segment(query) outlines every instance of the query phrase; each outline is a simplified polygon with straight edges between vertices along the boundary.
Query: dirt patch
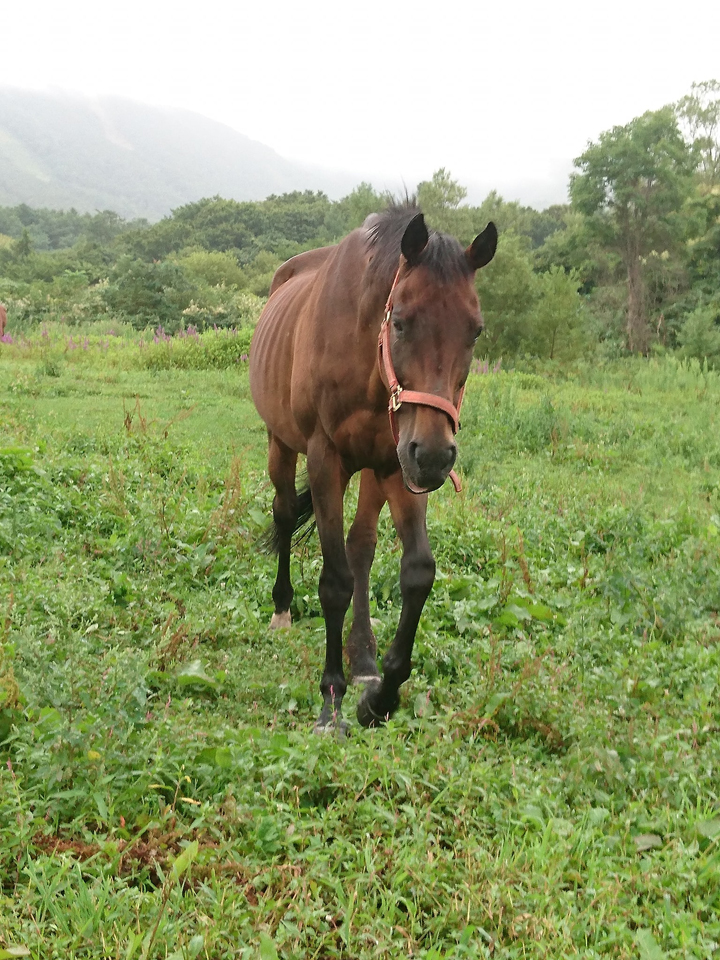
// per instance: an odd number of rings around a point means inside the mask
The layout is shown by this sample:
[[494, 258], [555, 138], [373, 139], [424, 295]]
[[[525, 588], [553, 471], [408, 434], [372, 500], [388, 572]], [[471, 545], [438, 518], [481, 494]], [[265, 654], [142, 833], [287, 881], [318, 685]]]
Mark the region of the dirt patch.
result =
[[[148, 832], [142, 839], [113, 841], [105, 845], [38, 833], [31, 840], [36, 851], [47, 855], [68, 854], [80, 862], [86, 862], [94, 858], [104, 862], [116, 861], [116, 875], [128, 878], [142, 872], [152, 885], [161, 885], [160, 871], [166, 875], [174, 860], [183, 850], [182, 841], [197, 840], [199, 854], [219, 849], [219, 844], [200, 834], [186, 835], [174, 832]], [[259, 898], [268, 893], [278, 893], [289, 881], [302, 873], [302, 868], [293, 864], [274, 865], [273, 872], [277, 873], [277, 882], [267, 883], [267, 868], [252, 870], [237, 860], [219, 860], [209, 863], [193, 863], [187, 875], [182, 881], [183, 886], [194, 887], [215, 876], [231, 877], [241, 888], [250, 905], [257, 905]], [[264, 882], [255, 884], [262, 873]]]

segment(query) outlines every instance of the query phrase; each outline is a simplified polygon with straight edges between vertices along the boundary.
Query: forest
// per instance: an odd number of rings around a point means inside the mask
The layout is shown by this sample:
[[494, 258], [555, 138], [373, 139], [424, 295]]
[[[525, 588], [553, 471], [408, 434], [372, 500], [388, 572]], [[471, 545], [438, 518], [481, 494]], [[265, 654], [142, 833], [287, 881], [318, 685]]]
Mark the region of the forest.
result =
[[[443, 168], [416, 187], [417, 199], [431, 226], [469, 242], [492, 218], [502, 234], [497, 257], [478, 279], [486, 327], [477, 347], [478, 356], [515, 365], [539, 360], [612, 359], [631, 353], [646, 355], [674, 351], [712, 366], [720, 365], [720, 81], [697, 82], [682, 100], [604, 132], [576, 159], [569, 185], [569, 202], [539, 211], [491, 192], [478, 207], [465, 204], [466, 190]], [[277, 265], [298, 252], [337, 241], [392, 199], [363, 182], [338, 202], [319, 192], [293, 192], [250, 203], [214, 197], [183, 205], [158, 222], [127, 221], [110, 211], [84, 214], [19, 206], [0, 208], [0, 300], [9, 308], [7, 339], [47, 321], [73, 325], [109, 320], [140, 331], [161, 329], [165, 337], [184, 331], [253, 326]]]

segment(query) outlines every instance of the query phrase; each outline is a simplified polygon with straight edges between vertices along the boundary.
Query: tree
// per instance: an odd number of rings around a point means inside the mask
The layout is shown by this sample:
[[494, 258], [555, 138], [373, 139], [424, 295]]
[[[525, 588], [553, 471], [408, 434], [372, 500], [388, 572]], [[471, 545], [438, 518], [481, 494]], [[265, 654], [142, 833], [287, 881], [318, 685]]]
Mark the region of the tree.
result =
[[526, 239], [510, 231], [500, 236], [496, 254], [491, 263], [476, 275], [476, 282], [480, 297], [482, 312], [485, 323], [484, 334], [477, 340], [476, 353], [495, 359], [516, 355], [522, 352], [536, 353], [533, 337], [533, 312], [540, 296], [539, 281], [533, 269]]
[[689, 268], [694, 288], [705, 298], [715, 298], [720, 302], [720, 185], [695, 196], [688, 206], [690, 215], [694, 222], [694, 235], [688, 249]]
[[698, 170], [703, 184], [711, 188], [720, 182], [720, 82], [715, 80], [691, 84], [691, 93], [680, 100], [675, 107], [678, 119], [695, 150], [698, 160]]
[[646, 306], [643, 261], [653, 250], [664, 251], [680, 239], [681, 225], [678, 214], [691, 188], [692, 154], [681, 135], [673, 108], [667, 107], [658, 111], [646, 113], [625, 126], [618, 126], [600, 135], [599, 142], [590, 144], [585, 152], [573, 162], [582, 171], [571, 176], [570, 191], [573, 205], [587, 216], [589, 233], [620, 255], [627, 278], [627, 344], [630, 350], [647, 353], [650, 337]]
[[20, 239], [16, 242], [14, 250], [16, 257], [20, 260], [27, 260], [33, 252], [33, 244], [28, 229], [24, 228]]
[[540, 300], [533, 311], [534, 347], [533, 353], [552, 359], [568, 360], [577, 357], [581, 352], [585, 342], [585, 332], [583, 326], [583, 302], [579, 295], [580, 279], [574, 271], [568, 273], [560, 266], [555, 265], [547, 272], [539, 276]]
[[417, 187], [417, 198], [418, 204], [428, 218], [429, 222], [435, 229], [464, 238], [470, 229], [469, 208], [459, 206], [467, 195], [467, 190], [451, 177], [450, 173], [444, 168], [440, 168], [432, 174], [431, 180], [420, 182]]
[[148, 324], [160, 323], [167, 332], [175, 332], [182, 324], [182, 311], [188, 307], [197, 290], [180, 265], [169, 260], [149, 263], [125, 256], [120, 258], [110, 275], [108, 284], [103, 291], [103, 298], [111, 312], [128, 318], [136, 328], [141, 329]]
[[244, 286], [245, 276], [236, 259], [231, 253], [218, 251], [206, 251], [199, 248], [194, 250], [189, 250], [176, 258], [168, 258], [174, 259], [188, 276], [211, 286], [223, 286], [240, 288]]
[[369, 214], [381, 211], [387, 204], [389, 199], [388, 195], [378, 194], [368, 182], [362, 182], [336, 204], [337, 223], [332, 232], [339, 237], [362, 225]]
[[493, 221], [501, 234], [512, 229], [518, 234], [529, 238], [533, 248], [539, 247], [554, 233], [563, 229], [569, 208], [563, 205], [555, 205], [543, 211], [538, 211], [528, 206], [523, 206], [517, 201], [506, 201], [496, 190], [492, 190], [478, 207], [469, 208], [472, 218], [473, 235], [482, 230], [488, 221]]

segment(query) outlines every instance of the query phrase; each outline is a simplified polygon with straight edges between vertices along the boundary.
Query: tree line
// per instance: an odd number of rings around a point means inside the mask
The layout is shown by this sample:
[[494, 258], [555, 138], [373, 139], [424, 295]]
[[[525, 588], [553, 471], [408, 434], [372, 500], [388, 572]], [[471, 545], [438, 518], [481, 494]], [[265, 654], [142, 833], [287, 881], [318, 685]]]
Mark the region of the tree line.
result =
[[[488, 357], [570, 359], [589, 354], [607, 357], [672, 349], [720, 366], [720, 82], [696, 83], [682, 100], [604, 132], [575, 161], [569, 185], [569, 202], [539, 211], [491, 192], [479, 206], [468, 205], [466, 190], [443, 168], [417, 187], [417, 199], [430, 225], [469, 242], [492, 218], [502, 234], [497, 256], [477, 278], [487, 327], [477, 350]], [[92, 215], [27, 207], [0, 208], [0, 299], [8, 304], [11, 324], [27, 325], [51, 317], [71, 323], [111, 316], [141, 327], [160, 324], [169, 332], [190, 325], [239, 325], [256, 315], [256, 298], [266, 296], [274, 270], [288, 257], [311, 248], [335, 242], [392, 199], [363, 182], [346, 197], [334, 202], [321, 192], [293, 192], [251, 203], [212, 197], [181, 206], [159, 222], [126, 221], [108, 210]]]

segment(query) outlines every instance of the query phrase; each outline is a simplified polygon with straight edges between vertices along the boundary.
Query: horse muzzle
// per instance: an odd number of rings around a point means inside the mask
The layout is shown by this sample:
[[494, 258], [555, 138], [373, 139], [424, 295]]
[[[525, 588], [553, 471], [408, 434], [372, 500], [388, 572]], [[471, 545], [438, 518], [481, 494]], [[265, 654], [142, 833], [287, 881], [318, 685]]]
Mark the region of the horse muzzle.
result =
[[457, 456], [457, 446], [455, 441], [441, 445], [429, 445], [416, 440], [398, 444], [397, 450], [405, 484], [408, 490], [415, 494], [428, 493], [441, 487], [451, 472]]

